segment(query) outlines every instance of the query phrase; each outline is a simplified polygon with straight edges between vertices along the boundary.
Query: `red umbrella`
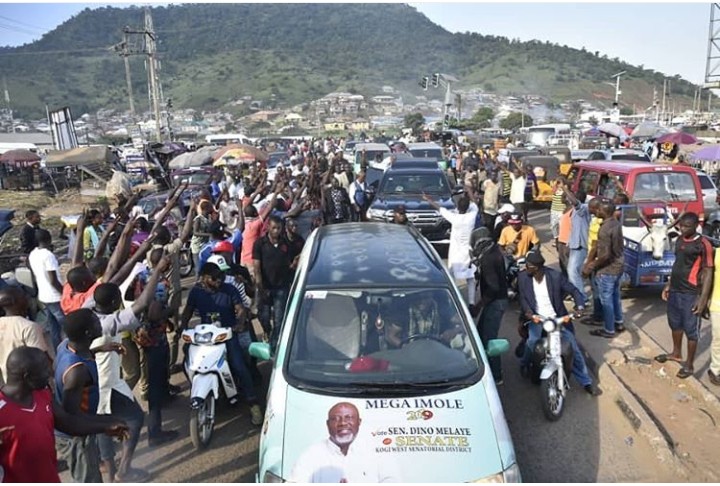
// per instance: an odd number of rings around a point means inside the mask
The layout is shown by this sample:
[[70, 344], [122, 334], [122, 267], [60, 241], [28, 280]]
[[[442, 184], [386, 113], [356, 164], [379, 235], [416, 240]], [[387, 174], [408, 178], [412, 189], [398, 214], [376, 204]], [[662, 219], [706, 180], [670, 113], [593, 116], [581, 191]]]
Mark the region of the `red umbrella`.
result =
[[663, 135], [655, 141], [660, 144], [669, 142], [678, 145], [691, 145], [697, 143], [697, 138], [691, 134], [684, 132], [676, 132]]
[[0, 157], [0, 161], [6, 164], [18, 166], [31, 166], [39, 163], [41, 159], [36, 153], [25, 149], [17, 149], [4, 152]]

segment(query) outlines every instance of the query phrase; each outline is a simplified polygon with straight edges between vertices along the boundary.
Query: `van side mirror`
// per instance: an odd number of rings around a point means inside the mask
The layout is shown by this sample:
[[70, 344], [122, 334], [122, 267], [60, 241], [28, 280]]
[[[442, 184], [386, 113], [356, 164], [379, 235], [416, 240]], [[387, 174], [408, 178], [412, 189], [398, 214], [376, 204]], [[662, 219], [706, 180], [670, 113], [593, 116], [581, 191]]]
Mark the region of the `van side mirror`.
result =
[[459, 195], [464, 193], [464, 186], [461, 184], [459, 184], [455, 186], [452, 191], [452, 195]]
[[253, 357], [262, 360], [271, 360], [271, 351], [270, 344], [258, 342], [250, 343], [249, 350], [249, 354]]
[[497, 357], [509, 351], [510, 347], [509, 341], [505, 339], [494, 339], [489, 341], [486, 350], [486, 355], [489, 357]]

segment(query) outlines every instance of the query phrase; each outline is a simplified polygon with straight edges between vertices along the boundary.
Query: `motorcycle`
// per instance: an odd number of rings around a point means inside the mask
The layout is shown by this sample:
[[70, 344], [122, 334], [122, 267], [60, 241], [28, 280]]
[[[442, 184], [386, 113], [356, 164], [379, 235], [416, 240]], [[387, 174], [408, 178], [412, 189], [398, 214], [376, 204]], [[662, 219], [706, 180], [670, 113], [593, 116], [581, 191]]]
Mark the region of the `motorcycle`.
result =
[[518, 274], [525, 269], [525, 258], [520, 258], [516, 260], [511, 257], [506, 257], [506, 272], [508, 291], [508, 299], [513, 300], [518, 294]]
[[206, 448], [211, 439], [215, 422], [215, 414], [216, 402], [220, 396], [220, 383], [222, 383], [222, 390], [231, 405], [238, 402], [238, 389], [235, 383], [226, 357], [227, 353], [225, 342], [233, 338], [233, 331], [229, 328], [222, 328], [215, 324], [201, 324], [182, 332], [182, 340], [187, 343], [186, 358], [184, 363], [186, 375], [191, 383], [191, 403], [190, 434], [193, 445], [199, 450]]
[[[548, 420], [553, 421], [559, 420], [563, 414], [566, 395], [569, 388], [569, 376], [572, 370], [573, 350], [570, 344], [561, 340], [561, 332], [562, 326], [570, 322], [570, 316], [565, 316], [553, 318], [540, 317], [542, 328], [542, 336], [536, 343], [532, 352], [529, 371], [532, 382], [541, 386], [541, 392], [543, 413]], [[526, 325], [537, 325], [529, 321]]]

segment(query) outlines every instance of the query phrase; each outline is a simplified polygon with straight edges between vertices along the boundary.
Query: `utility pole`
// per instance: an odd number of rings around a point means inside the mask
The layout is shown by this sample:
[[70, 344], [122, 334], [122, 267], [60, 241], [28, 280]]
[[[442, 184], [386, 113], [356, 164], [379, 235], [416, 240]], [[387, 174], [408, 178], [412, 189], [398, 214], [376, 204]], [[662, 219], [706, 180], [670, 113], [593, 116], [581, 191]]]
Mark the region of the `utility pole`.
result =
[[152, 107], [155, 119], [156, 133], [156, 141], [162, 141], [160, 113], [160, 98], [158, 88], [159, 81], [158, 81], [155, 36], [151, 14], [149, 8], [145, 8], [145, 51], [148, 57], [148, 74], [150, 83], [152, 103]]
[[9, 92], [7, 86], [6, 79], [3, 75], [4, 97], [11, 124], [11, 130], [14, 135], [15, 129], [14, 123], [13, 112], [10, 103], [10, 99]]
[[129, 47], [128, 43], [129, 27], [125, 27], [123, 37], [123, 50], [122, 54], [124, 62], [126, 79], [128, 94], [130, 110], [131, 117], [134, 119], [135, 117], [135, 110], [132, 86], [131, 75], [129, 60]]
[[663, 87], [662, 106], [661, 112], [662, 114], [662, 118], [663, 124], [665, 119], [666, 101], [667, 85], [667, 81], [668, 80], [664, 79]]

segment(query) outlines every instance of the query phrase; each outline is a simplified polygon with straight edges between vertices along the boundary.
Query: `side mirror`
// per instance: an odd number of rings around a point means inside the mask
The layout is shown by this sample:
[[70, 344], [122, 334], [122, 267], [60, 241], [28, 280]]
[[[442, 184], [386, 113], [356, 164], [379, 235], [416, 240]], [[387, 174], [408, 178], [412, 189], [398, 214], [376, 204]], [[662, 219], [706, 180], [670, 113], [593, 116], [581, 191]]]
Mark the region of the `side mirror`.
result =
[[[509, 341], [505, 339], [494, 339], [489, 341], [486, 350], [486, 355], [489, 357], [497, 357], [509, 351], [510, 347]], [[251, 355], [252, 353], [252, 344], [251, 346]]]
[[253, 357], [262, 360], [271, 360], [271, 351], [270, 344], [266, 343], [255, 342], [250, 344], [249, 349], [249, 354]]
[[459, 185], [461, 184], [457, 185], [453, 188], [452, 193], [454, 195], [458, 195], [463, 194], [465, 190], [463, 185]]

